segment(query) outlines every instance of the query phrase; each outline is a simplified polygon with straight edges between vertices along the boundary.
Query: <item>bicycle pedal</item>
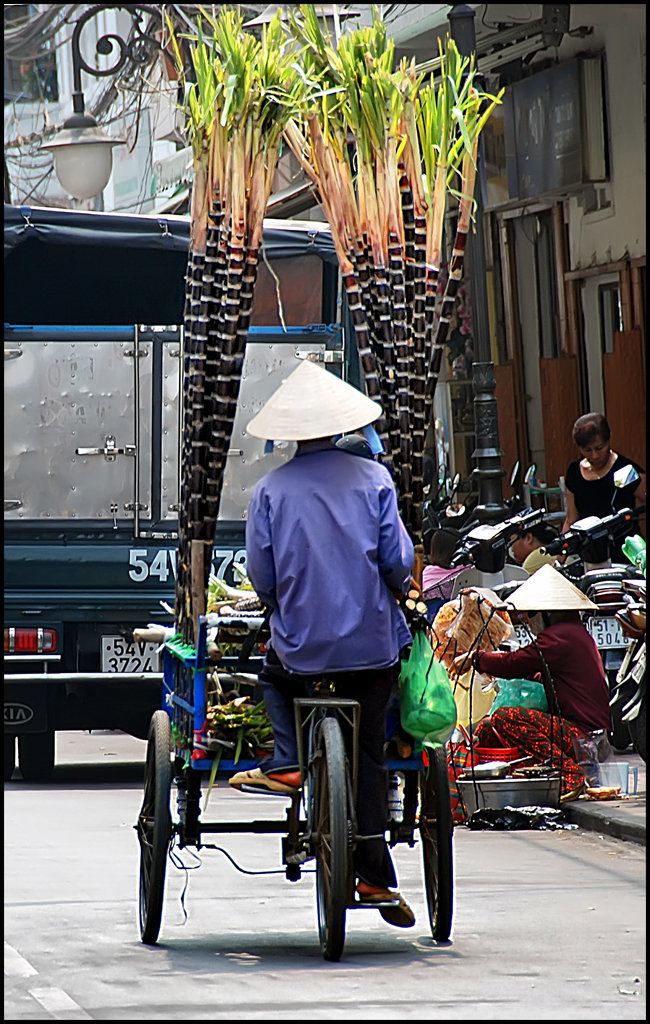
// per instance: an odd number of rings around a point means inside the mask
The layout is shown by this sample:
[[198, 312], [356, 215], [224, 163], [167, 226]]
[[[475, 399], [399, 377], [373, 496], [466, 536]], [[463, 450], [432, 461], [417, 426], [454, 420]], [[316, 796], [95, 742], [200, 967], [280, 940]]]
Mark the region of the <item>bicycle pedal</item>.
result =
[[360, 908], [371, 908], [378, 909], [376, 908], [396, 906], [399, 905], [399, 899], [386, 900], [380, 901], [363, 900], [357, 897], [350, 906]]
[[284, 793], [271, 790], [260, 787], [250, 786], [243, 783], [239, 788], [238, 786], [240, 792], [249, 794], [276, 797], [280, 797], [286, 800], [291, 800], [298, 794], [294, 793]]

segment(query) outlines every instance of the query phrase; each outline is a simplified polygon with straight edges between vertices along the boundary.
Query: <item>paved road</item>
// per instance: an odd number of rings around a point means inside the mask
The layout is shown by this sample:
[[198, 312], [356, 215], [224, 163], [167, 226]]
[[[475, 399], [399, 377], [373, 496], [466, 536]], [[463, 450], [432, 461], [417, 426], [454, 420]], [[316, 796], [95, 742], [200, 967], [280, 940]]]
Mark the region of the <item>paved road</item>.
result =
[[[312, 875], [292, 885], [281, 875], [240, 874], [220, 851], [204, 851], [198, 871], [169, 867], [161, 940], [155, 949], [140, 944], [137, 926], [138, 849], [133, 826], [140, 806], [144, 743], [116, 734], [62, 734], [54, 780], [45, 787], [12, 782], [5, 786], [5, 1020], [319, 1019], [645, 1020], [645, 849], [638, 845], [579, 831], [492, 833], [455, 830], [457, 903], [452, 942], [436, 948], [428, 931], [418, 850], [397, 849], [396, 859], [401, 886], [418, 915], [415, 927], [407, 932], [388, 927], [374, 910], [351, 912], [343, 960], [336, 965], [323, 962], [318, 948]], [[225, 788], [211, 794], [206, 819], [283, 816], [283, 800], [241, 795]], [[281, 869], [277, 836], [231, 836], [216, 840], [247, 870]], [[197, 861], [185, 850], [182, 858], [191, 868]]]

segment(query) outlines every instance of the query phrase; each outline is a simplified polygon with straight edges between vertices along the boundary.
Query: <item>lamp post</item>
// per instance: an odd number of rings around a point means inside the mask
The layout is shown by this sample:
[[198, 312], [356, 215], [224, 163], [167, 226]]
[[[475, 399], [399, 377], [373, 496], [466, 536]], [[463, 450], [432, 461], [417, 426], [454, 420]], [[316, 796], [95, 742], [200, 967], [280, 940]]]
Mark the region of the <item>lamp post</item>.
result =
[[[484, 168], [481, 143], [479, 138], [475, 217], [476, 231], [468, 236], [468, 264], [470, 269], [475, 360], [472, 365], [476, 445], [472, 456], [477, 462], [472, 474], [478, 479], [479, 503], [474, 511], [480, 523], [493, 523], [503, 519], [502, 479], [505, 474], [501, 464], [503, 452], [500, 448], [495, 390], [496, 383], [491, 355], [482, 213]], [[449, 14], [450, 32], [462, 56], [470, 57], [473, 53], [476, 61], [475, 12], [470, 6], [455, 4]]]
[[[129, 60], [142, 66], [150, 63], [153, 49], [161, 49], [158, 41], [144, 32], [140, 24], [144, 13], [160, 19], [160, 9], [152, 6], [127, 4], [103, 5], [88, 8], [76, 21], [72, 37], [73, 90], [73, 114], [64, 121], [62, 131], [51, 141], [40, 148], [52, 151], [56, 175], [66, 193], [78, 199], [91, 198], [101, 193], [108, 182], [112, 169], [112, 148], [125, 141], [108, 137], [97, 124], [95, 118], [86, 113], [81, 81], [82, 70], [96, 78], [115, 76]], [[115, 61], [109, 68], [97, 69], [88, 64], [81, 53], [80, 36], [85, 25], [95, 17], [107, 10], [124, 10], [131, 15], [133, 34], [129, 42], [110, 32], [99, 38], [96, 44], [96, 52], [105, 56], [111, 54], [116, 43], [119, 52]]]

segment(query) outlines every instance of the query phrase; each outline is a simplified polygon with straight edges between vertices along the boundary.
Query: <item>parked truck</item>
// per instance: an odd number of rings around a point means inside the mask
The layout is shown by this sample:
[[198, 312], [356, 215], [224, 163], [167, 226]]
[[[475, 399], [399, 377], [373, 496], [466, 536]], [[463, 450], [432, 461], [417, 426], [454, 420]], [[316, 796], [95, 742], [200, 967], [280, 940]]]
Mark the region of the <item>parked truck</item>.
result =
[[[17, 760], [24, 780], [47, 779], [55, 764], [55, 733], [61, 730], [121, 730], [144, 739], [152, 713], [161, 703], [161, 667], [157, 644], [133, 643], [133, 629], [153, 622], [172, 625], [179, 494], [179, 426], [181, 422], [184, 279], [189, 241], [188, 217], [142, 216], [5, 206], [5, 528], [4, 679], [5, 779], [11, 778]], [[269, 446], [247, 435], [245, 425], [300, 359], [311, 358], [354, 381], [359, 365], [349, 356], [347, 339], [353, 334], [342, 324], [338, 265], [328, 226], [321, 222], [265, 221], [264, 245], [213, 554], [213, 572], [231, 582], [233, 561], [245, 562], [244, 527], [251, 490], [258, 478], [293, 453], [293, 444]]]

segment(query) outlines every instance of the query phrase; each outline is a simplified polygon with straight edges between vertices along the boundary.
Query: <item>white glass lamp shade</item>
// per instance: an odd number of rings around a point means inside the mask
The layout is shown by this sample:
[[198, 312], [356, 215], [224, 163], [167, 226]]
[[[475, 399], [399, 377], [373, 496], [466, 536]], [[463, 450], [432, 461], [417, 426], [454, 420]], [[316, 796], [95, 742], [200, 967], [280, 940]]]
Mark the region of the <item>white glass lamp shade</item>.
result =
[[88, 199], [100, 194], [108, 182], [112, 169], [112, 146], [123, 144], [121, 140], [110, 139], [95, 124], [82, 127], [67, 127], [69, 122], [65, 122], [63, 129], [53, 141], [42, 146], [43, 149], [52, 151], [57, 178], [67, 194], [78, 199]]

